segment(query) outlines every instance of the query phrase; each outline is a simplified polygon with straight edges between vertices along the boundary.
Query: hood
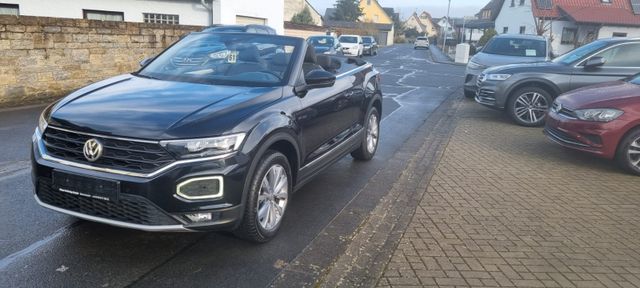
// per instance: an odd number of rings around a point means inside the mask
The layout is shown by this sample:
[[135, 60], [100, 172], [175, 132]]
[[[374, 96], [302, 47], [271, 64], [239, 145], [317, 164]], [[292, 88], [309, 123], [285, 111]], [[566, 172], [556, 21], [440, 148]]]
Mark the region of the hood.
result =
[[631, 101], [640, 102], [640, 85], [633, 84], [625, 81], [615, 81], [613, 82], [607, 82], [577, 89], [559, 96], [556, 101], [566, 107], [572, 110], [594, 108], [622, 108], [617, 105]]
[[516, 64], [512, 64], [496, 66], [484, 70], [484, 73], [506, 73], [510, 74], [521, 73], [558, 73], [567, 70], [571, 68], [565, 65], [549, 61], [543, 62], [524, 63]]
[[105, 135], [158, 140], [191, 137], [205, 137], [212, 136], [232, 128], [262, 105], [276, 100], [282, 96], [281, 88], [265, 88], [210, 85], [148, 79], [130, 75], [123, 75], [90, 85], [71, 94], [61, 101], [53, 108], [49, 118], [51, 124], [75, 130]]
[[502, 55], [479, 52], [472, 57], [471, 61], [484, 66], [489, 67], [501, 65], [511, 64], [518, 63], [524, 63], [543, 62], [547, 59], [544, 56], [540, 57], [532, 57], [510, 56]]
[[357, 47], [360, 45], [357, 43], [341, 43], [341, 46], [344, 47], [350, 48]]

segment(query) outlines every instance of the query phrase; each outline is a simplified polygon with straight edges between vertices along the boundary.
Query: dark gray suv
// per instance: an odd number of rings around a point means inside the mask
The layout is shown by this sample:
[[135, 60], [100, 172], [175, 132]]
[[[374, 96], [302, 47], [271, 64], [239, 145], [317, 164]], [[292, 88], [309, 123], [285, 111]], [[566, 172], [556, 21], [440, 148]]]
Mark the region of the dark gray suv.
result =
[[477, 80], [476, 102], [486, 106], [507, 111], [512, 118], [521, 126], [539, 126], [543, 124], [545, 115], [553, 100], [559, 95], [570, 90], [597, 83], [618, 80], [628, 77], [640, 72], [640, 39], [616, 38], [610, 38], [595, 41], [571, 51], [551, 61], [535, 63], [498, 66], [484, 70]]

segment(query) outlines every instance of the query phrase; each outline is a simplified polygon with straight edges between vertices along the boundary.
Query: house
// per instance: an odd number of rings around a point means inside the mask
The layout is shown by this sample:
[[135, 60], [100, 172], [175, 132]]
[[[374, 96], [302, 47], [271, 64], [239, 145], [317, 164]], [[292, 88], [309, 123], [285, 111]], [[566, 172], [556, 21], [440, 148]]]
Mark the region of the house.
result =
[[565, 53], [579, 46], [590, 42], [596, 39], [612, 37], [640, 37], [640, 0], [505, 0], [495, 21], [495, 26], [498, 33], [512, 33], [545, 35], [551, 39], [553, 53], [557, 55]]
[[54, 1], [28, 0], [10, 1], [17, 4], [4, 3], [6, 0], [0, 0], [0, 13], [20, 15], [99, 20], [158, 23], [207, 26], [215, 23], [228, 24], [265, 24], [274, 28], [279, 34], [283, 34], [284, 10], [284, 0], [272, 0], [268, 1], [248, 0], [150, 0], [141, 1], [121, 0], [58, 0]]
[[457, 22], [462, 23], [462, 19], [447, 18], [445, 15], [445, 17], [439, 18], [435, 18], [434, 20], [440, 29], [439, 33], [438, 35], [443, 38], [446, 33], [447, 36], [447, 40], [456, 39], [454, 24]]
[[[491, 0], [475, 15], [475, 19], [469, 19], [462, 23], [464, 30], [464, 37], [463, 42], [476, 42], [484, 35], [484, 31], [488, 29], [495, 29], [495, 20], [505, 0]], [[456, 25], [460, 25], [459, 23]]]
[[307, 0], [284, 0], [284, 21], [290, 21], [294, 15], [302, 11], [306, 8], [309, 11], [314, 22], [313, 24], [320, 27], [323, 23], [322, 16]]
[[366, 33], [375, 37], [379, 45], [385, 46], [388, 45], [392, 45], [394, 40], [394, 23], [393, 18], [395, 13], [393, 8], [385, 8], [380, 5], [377, 0], [361, 0], [360, 4], [363, 14], [358, 20], [358, 22], [340, 21], [335, 20], [335, 16], [336, 8], [327, 8], [324, 15], [324, 25], [331, 29], [339, 28], [346, 29], [350, 31], [360, 31], [360, 33]]
[[415, 11], [404, 23], [405, 27], [409, 29], [414, 29], [420, 33], [425, 35], [429, 37], [433, 37], [437, 36], [440, 28], [433, 20], [431, 16], [428, 12], [424, 11], [418, 15]]

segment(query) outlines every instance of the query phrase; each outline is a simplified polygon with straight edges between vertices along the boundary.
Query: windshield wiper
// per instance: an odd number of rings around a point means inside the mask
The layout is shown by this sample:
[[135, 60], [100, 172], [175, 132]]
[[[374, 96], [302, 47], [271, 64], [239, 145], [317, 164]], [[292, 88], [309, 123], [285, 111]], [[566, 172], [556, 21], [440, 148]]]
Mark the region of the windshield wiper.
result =
[[132, 75], [143, 78], [158, 80], [160, 80], [159, 78], [147, 75], [140, 74], [140, 73], [135, 72], [130, 74], [132, 74]]

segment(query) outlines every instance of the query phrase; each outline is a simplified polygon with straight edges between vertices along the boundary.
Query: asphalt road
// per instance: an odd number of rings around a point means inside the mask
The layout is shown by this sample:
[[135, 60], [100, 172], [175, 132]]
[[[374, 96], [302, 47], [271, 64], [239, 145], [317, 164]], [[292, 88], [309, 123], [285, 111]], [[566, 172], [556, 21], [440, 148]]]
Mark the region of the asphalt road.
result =
[[[269, 243], [258, 245], [239, 240], [226, 233], [152, 233], [123, 229], [76, 219], [39, 207], [33, 199], [29, 171], [29, 142], [42, 106], [15, 110], [0, 110], [0, 219], [0, 287], [169, 287], [175, 286], [206, 287], [267, 287], [287, 264], [305, 249], [358, 194], [368, 192], [361, 190], [371, 177], [386, 166], [387, 162], [405, 141], [447, 97], [460, 88], [463, 80], [462, 67], [431, 62], [428, 50], [414, 50], [409, 44], [380, 49], [379, 56], [364, 58], [374, 63], [382, 73], [384, 99], [380, 146], [375, 159], [369, 162], [355, 162], [349, 157], [345, 157], [294, 195], [279, 236]], [[362, 204], [361, 213], [370, 213], [372, 206]], [[380, 195], [372, 193], [370, 202], [375, 202]], [[348, 235], [354, 231], [345, 228], [341, 233]], [[330, 263], [332, 259], [321, 259], [325, 263]], [[317, 257], [326, 257], [319, 253]]]

